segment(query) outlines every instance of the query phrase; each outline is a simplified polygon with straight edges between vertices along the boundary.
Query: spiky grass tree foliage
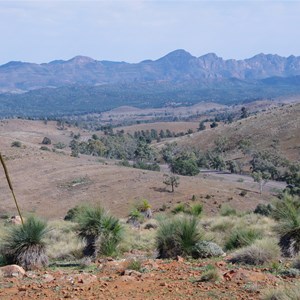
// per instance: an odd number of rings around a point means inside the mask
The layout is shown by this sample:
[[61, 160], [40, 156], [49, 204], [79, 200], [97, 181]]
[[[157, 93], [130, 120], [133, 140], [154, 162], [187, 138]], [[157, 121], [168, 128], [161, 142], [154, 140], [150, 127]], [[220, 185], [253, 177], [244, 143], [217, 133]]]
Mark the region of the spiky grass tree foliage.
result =
[[202, 234], [199, 229], [199, 222], [197, 218], [188, 216], [176, 216], [160, 222], [156, 238], [157, 249], [159, 258], [175, 258], [178, 256], [193, 256], [195, 253], [195, 246], [198, 242], [202, 240]]
[[77, 217], [77, 221], [79, 225], [78, 233], [81, 238], [85, 241], [86, 245], [83, 251], [85, 256], [89, 256], [93, 258], [96, 258], [98, 254], [107, 255], [112, 255], [116, 252], [117, 246], [121, 240], [123, 228], [118, 219], [112, 216], [111, 216], [100, 207], [84, 207], [80, 212]]
[[284, 194], [283, 199], [279, 200], [275, 205], [274, 210], [272, 214], [274, 218], [278, 221], [278, 225], [276, 226], [276, 230], [279, 234], [280, 240], [279, 245], [284, 256], [291, 257], [297, 255], [300, 251], [300, 213], [299, 200], [292, 196], [288, 194]]
[[24, 223], [24, 225], [20, 225], [16, 226], [10, 228], [8, 234], [4, 239], [4, 243], [2, 251], [7, 263], [12, 264], [16, 264], [22, 266], [24, 269], [29, 270], [38, 269], [47, 266], [48, 262], [48, 258], [46, 254], [46, 249], [44, 241], [45, 236], [48, 231], [46, 222], [42, 221], [35, 217], [30, 216]]

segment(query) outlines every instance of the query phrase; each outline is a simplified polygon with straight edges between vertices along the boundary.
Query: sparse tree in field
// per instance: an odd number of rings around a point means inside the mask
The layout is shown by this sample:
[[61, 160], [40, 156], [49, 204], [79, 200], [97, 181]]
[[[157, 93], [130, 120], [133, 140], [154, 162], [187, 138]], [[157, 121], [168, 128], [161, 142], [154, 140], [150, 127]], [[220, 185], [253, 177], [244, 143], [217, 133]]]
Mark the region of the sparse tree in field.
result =
[[252, 177], [256, 183], [257, 182], [258, 182], [260, 190], [260, 194], [262, 194], [264, 185], [268, 182], [271, 176], [270, 175], [270, 174], [263, 172], [257, 171], [259, 172], [254, 172], [252, 173]]
[[247, 111], [246, 107], [242, 107], [241, 110], [241, 119], [247, 118], [249, 116], [248, 109]]
[[205, 124], [204, 126], [205, 122], [206, 121], [202, 121], [199, 123], [199, 127], [198, 130], [201, 131], [205, 130], [206, 128]]
[[179, 186], [179, 177], [174, 175], [164, 174], [164, 179], [163, 183], [167, 185], [167, 186], [171, 186], [171, 192], [174, 192], [174, 188]]
[[214, 121], [210, 124], [211, 129], [212, 128], [214, 128], [218, 126], [218, 123]]

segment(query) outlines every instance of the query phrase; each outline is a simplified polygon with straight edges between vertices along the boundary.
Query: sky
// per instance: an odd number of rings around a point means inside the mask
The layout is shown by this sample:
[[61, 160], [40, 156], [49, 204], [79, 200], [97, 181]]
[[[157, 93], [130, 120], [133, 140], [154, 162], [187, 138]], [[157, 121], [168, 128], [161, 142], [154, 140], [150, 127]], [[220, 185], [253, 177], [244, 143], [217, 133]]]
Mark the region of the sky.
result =
[[239, 1], [163, 0], [125, 0], [81, 1], [57, 0], [47, 1], [43, 0], [29, 1], [0, 1], [0, 65], [12, 61], [22, 61], [42, 63], [58, 59], [68, 60], [77, 55], [88, 56], [98, 60], [126, 61], [135, 63], [147, 59], [157, 59], [176, 49], [183, 49], [198, 57], [207, 53], [213, 52], [225, 59], [233, 58], [238, 59], [243, 59], [251, 57], [259, 53], [269, 53], [284, 56], [295, 55], [300, 57], [300, 1], [243, 0]]

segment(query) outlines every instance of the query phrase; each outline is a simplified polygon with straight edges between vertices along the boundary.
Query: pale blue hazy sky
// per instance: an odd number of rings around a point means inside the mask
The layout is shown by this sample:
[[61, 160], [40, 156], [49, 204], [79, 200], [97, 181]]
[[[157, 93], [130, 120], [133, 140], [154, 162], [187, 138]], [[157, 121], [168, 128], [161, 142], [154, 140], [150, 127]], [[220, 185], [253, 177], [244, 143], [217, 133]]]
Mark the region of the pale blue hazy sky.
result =
[[39, 63], [46, 62], [56, 59], [69, 59], [77, 55], [86, 55], [98, 60], [107, 60], [137, 62], [146, 59], [156, 59], [176, 49], [184, 49], [196, 56], [200, 56], [209, 52], [214, 52], [221, 57], [241, 59], [250, 57], [261, 52], [288, 56], [292, 54], [300, 56], [300, 1], [252, 1], [248, 0], [234, 1], [207, 1], [139, 0], [135, 1], [125, 0], [81, 1], [48, 1], [40, 0], [38, 1], [0, 1], [0, 32], [1, 36], [0, 57], [0, 65], [12, 60], [19, 60]]

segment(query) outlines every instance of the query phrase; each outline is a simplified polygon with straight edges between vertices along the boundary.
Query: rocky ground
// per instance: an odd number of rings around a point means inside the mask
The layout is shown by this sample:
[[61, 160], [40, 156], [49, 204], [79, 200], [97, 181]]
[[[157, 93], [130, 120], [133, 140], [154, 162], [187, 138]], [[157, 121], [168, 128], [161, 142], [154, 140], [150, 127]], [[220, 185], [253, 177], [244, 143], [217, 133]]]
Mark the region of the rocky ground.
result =
[[[129, 266], [130, 260], [126, 259], [121, 260], [101, 259], [96, 263], [80, 269], [77, 265], [53, 266], [43, 271], [29, 271], [25, 273], [17, 267], [1, 267], [0, 272], [0, 299], [6, 300], [11, 299], [100, 299], [224, 299], [259, 299], [266, 289], [275, 288], [283, 283], [292, 283], [294, 279], [282, 278], [271, 273], [269, 269], [263, 269], [243, 267], [237, 267], [222, 260], [186, 260], [179, 257], [177, 260], [159, 260], [147, 259], [143, 261], [140, 271], [130, 270]], [[220, 278], [216, 281], [201, 281], [201, 277], [209, 265], [215, 266]]]

